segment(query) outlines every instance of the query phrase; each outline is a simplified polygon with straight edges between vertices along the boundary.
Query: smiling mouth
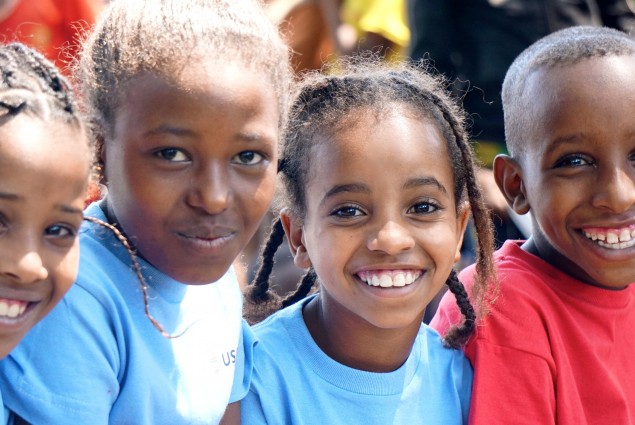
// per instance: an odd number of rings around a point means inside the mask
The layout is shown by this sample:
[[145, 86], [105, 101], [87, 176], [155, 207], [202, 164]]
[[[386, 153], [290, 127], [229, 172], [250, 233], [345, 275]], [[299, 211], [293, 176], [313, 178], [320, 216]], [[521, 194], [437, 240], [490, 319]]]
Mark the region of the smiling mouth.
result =
[[365, 271], [357, 273], [358, 278], [367, 284], [367, 285], [372, 286], [385, 288], [396, 287], [402, 287], [410, 285], [416, 281], [423, 273], [421, 270], [390, 270], [382, 271], [376, 270], [378, 271]]
[[635, 227], [630, 226], [619, 229], [582, 229], [584, 236], [598, 245], [604, 248], [617, 250], [618, 249], [623, 249], [635, 246]]
[[0, 319], [14, 319], [22, 316], [25, 312], [30, 303], [29, 302], [2, 298], [0, 301]]

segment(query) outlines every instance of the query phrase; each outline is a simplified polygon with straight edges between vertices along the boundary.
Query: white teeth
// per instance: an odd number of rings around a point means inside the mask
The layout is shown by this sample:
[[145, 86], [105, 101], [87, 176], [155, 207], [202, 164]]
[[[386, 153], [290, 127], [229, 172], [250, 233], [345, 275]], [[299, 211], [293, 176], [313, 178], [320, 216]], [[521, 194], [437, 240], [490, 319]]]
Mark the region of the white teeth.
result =
[[622, 242], [626, 242], [630, 240], [631, 240], [631, 235], [629, 230], [627, 229], [623, 229], [619, 236], [619, 241]]
[[412, 284], [421, 274], [417, 272], [385, 272], [376, 274], [367, 272], [358, 273], [359, 278], [370, 286], [378, 286], [386, 288], [391, 287], [403, 287]]
[[0, 301], [0, 317], [16, 318], [24, 313], [27, 307], [27, 303], [21, 302], [16, 303], [16, 302], [11, 303], [4, 301]]
[[597, 244], [603, 247], [611, 249], [623, 249], [635, 245], [635, 228], [631, 229], [625, 228], [626, 229], [609, 231], [602, 233], [594, 233], [584, 232], [585, 236], [591, 240], [597, 241]]
[[612, 244], [610, 244], [606, 242], [602, 242], [602, 241], [598, 242], [599, 245], [605, 248], [614, 249], [621, 249], [628, 248], [635, 245], [635, 239], [631, 239], [630, 241]]
[[9, 307], [8, 311], [7, 316], [11, 318], [13, 318], [17, 317], [19, 313], [20, 307], [18, 304], [13, 304]]
[[380, 277], [379, 282], [381, 287], [389, 287], [393, 286], [392, 278], [386, 274], [382, 274]]

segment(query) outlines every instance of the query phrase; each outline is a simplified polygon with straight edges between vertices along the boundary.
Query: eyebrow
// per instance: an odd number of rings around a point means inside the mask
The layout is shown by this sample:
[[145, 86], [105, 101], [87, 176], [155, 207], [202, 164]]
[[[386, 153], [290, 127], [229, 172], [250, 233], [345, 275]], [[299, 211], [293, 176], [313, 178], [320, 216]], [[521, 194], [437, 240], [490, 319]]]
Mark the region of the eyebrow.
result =
[[[181, 137], [194, 137], [199, 133], [185, 128], [164, 124], [148, 131], [144, 134], [145, 136], [162, 135], [166, 134]], [[248, 142], [256, 142], [262, 140], [273, 142], [273, 139], [266, 135], [253, 132], [241, 132], [237, 135], [239, 139]]]
[[[69, 205], [61, 204], [55, 204], [55, 208], [64, 213], [79, 214], [83, 215], [83, 210]], [[0, 199], [4, 200], [13, 201], [19, 201], [23, 198], [17, 195], [4, 192], [0, 192]]]
[[[337, 185], [332, 188], [326, 193], [321, 202], [322, 205], [330, 198], [337, 194], [347, 192], [369, 194], [371, 191], [367, 185], [359, 183], [352, 183], [346, 184]], [[408, 180], [402, 187], [402, 189], [410, 189], [422, 186], [434, 186], [445, 194], [449, 194], [447, 190], [435, 177], [422, 177]]]
[[21, 198], [17, 195], [4, 192], [0, 192], [0, 199], [2, 199], [12, 201], [16, 201], [20, 199]]
[[324, 196], [321, 202], [322, 205], [330, 198], [337, 194], [347, 192], [358, 193], [362, 193], [367, 194], [371, 192], [369, 187], [367, 185], [359, 183], [351, 183], [349, 184], [343, 184], [337, 185], [330, 189]]
[[62, 204], [58, 204], [57, 207], [59, 210], [65, 213], [78, 214], [84, 215], [83, 214], [83, 210], [79, 208], [74, 207], [67, 205]]
[[562, 137], [559, 137], [551, 141], [549, 145], [545, 150], [545, 154], [548, 154], [563, 145], [573, 145], [578, 144], [580, 140], [584, 138], [583, 134], [578, 133]]
[[440, 181], [433, 177], [422, 177], [420, 178], [416, 178], [408, 180], [402, 187], [404, 189], [410, 189], [422, 186], [429, 186], [431, 185], [436, 187], [445, 194], [448, 194], [448, 192], [444, 185], [439, 182]]

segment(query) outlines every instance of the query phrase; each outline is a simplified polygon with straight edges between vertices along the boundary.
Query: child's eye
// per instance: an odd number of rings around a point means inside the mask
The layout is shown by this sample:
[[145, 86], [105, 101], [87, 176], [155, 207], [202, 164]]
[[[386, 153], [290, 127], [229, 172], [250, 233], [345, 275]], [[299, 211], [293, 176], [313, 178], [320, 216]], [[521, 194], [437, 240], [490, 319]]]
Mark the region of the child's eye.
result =
[[184, 152], [179, 149], [175, 148], [165, 148], [167, 149], [162, 149], [156, 152], [155, 155], [164, 160], [172, 162], [185, 162], [189, 160], [188, 156]]
[[76, 229], [69, 227], [71, 226], [57, 224], [47, 227], [44, 232], [45, 237], [58, 239], [59, 238], [74, 238], [77, 233]]
[[425, 202], [421, 202], [416, 204], [409, 208], [408, 213], [415, 214], [428, 214], [437, 211], [439, 208], [439, 206], [431, 202], [427, 201]]
[[329, 215], [341, 218], [355, 217], [364, 215], [364, 214], [358, 207], [351, 206], [347, 206], [336, 209]]
[[245, 151], [238, 154], [234, 157], [234, 161], [242, 165], [256, 165], [262, 162], [264, 158], [261, 154], [253, 151]]
[[4, 217], [0, 213], [0, 235], [4, 234], [7, 231], [8, 227], [7, 223]]
[[555, 165], [556, 168], [565, 167], [577, 167], [593, 165], [593, 161], [585, 156], [578, 154], [569, 155], [559, 159]]

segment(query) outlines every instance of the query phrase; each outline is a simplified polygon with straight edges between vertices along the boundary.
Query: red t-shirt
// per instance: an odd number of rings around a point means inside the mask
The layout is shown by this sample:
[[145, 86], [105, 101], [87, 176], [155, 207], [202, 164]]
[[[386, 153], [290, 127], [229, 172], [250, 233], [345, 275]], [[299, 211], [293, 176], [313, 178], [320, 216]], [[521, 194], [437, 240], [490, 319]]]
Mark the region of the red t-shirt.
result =
[[77, 54], [80, 29], [89, 29], [103, 5], [103, 0], [19, 0], [10, 12], [0, 23], [0, 32], [3, 38], [3, 42], [19, 41], [37, 49], [56, 64], [64, 73], [66, 67]]
[[[635, 301], [633, 285], [618, 291], [603, 289], [580, 282], [520, 248], [521, 242], [509, 241], [494, 255], [501, 288], [500, 294], [491, 309], [491, 313], [477, 329], [465, 348], [465, 352], [475, 368], [469, 424], [541, 424], [579, 425], [588, 424], [635, 424]], [[453, 296], [446, 294], [431, 325], [442, 334], [461, 318]], [[470, 267], [460, 274], [461, 281], [470, 287], [473, 281], [474, 268]]]

